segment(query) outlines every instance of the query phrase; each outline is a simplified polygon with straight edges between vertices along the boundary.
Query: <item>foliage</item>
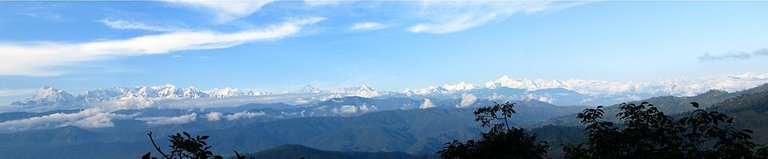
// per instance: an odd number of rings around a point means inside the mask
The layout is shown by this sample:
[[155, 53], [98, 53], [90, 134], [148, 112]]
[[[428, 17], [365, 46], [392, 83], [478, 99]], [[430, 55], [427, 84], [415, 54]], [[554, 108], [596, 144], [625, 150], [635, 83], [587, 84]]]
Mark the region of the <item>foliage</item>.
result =
[[[177, 133], [174, 135], [169, 135], [171, 145], [169, 146], [171, 149], [169, 154], [166, 154], [162, 149], [158, 147], [152, 136], [151, 132], [147, 134], [149, 138], [157, 152], [161, 154], [164, 159], [210, 159], [208, 158], [217, 159], [223, 159], [222, 156], [213, 154], [209, 149], [212, 147], [208, 145], [206, 141], [210, 136], [200, 136], [198, 135], [194, 137], [185, 131], [181, 134]], [[157, 159], [157, 157], [151, 157], [151, 151], [142, 156], [142, 159]], [[245, 158], [235, 151], [235, 153], [238, 159]]]
[[586, 126], [585, 131], [588, 141], [577, 145], [566, 145], [564, 149], [567, 158], [588, 158], [592, 159], [611, 158], [766, 158], [765, 148], [761, 148], [750, 140], [752, 131], [747, 129], [739, 130], [733, 126], [733, 118], [718, 112], [699, 109], [699, 103], [691, 102], [695, 109], [686, 116], [676, 120], [660, 111], [651, 104], [644, 102], [638, 105], [632, 104], [620, 104], [620, 112], [616, 115], [622, 123], [616, 124], [603, 119], [604, 113], [601, 105], [595, 109], [587, 109], [577, 115]]
[[509, 120], [515, 112], [514, 109], [515, 104], [507, 102], [503, 104], [496, 104], [492, 106], [479, 108], [474, 113], [476, 117], [475, 121], [479, 122], [481, 126], [491, 128], [488, 132], [482, 134], [482, 138], [477, 141], [473, 140], [469, 140], [465, 143], [455, 140], [449, 143], [441, 150], [437, 152], [442, 158], [544, 158], [549, 147], [546, 142], [536, 143], [536, 135], [528, 135], [524, 129], [510, 126]]

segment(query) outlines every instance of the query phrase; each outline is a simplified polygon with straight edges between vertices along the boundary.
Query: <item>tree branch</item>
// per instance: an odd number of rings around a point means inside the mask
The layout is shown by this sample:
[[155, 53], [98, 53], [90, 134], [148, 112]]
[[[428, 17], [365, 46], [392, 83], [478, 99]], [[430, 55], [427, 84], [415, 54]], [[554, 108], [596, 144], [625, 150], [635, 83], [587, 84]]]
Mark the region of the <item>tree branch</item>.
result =
[[146, 135], [148, 135], [154, 147], [164, 158], [169, 159], [170, 159], [156, 144], [152, 136], [152, 132], [150, 132]]

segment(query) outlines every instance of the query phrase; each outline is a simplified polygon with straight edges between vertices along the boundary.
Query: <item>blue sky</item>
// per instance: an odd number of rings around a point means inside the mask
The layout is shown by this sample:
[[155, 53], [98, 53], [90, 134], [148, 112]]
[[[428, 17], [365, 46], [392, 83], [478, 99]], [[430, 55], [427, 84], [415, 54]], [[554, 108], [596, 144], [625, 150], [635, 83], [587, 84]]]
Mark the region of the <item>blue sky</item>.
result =
[[483, 82], [506, 75], [536, 79], [590, 79], [616, 81], [649, 81], [677, 78], [702, 78], [746, 73], [768, 73], [768, 2], [576, 2], [572, 1], [468, 2], [403, 1], [395, 2], [314, 1], [214, 3], [183, 1], [116, 2], [0, 2], [0, 99], [2, 103], [25, 98], [36, 88], [49, 85], [75, 93], [94, 88], [120, 86], [155, 85], [170, 83], [183, 87], [194, 86], [201, 88], [230, 87], [275, 91], [292, 90], [308, 84], [323, 88], [335, 88], [366, 84], [376, 89], [393, 91], [459, 82]]

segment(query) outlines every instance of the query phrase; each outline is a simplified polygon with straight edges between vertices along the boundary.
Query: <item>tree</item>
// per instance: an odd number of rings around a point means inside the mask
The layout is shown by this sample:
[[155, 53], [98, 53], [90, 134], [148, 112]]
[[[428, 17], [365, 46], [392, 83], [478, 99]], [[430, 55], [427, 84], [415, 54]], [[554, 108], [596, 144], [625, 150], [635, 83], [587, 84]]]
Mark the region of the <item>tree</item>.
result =
[[[193, 137], [189, 133], [185, 132], [181, 134], [177, 133], [174, 135], [169, 135], [171, 145], [169, 146], [171, 149], [168, 154], [158, 147], [152, 136], [151, 132], [147, 134], [154, 147], [157, 152], [161, 154], [163, 159], [223, 159], [222, 156], [213, 154], [209, 149], [212, 147], [208, 145], [206, 141], [210, 136], [197, 136]], [[142, 159], [157, 159], [157, 157], [151, 157], [151, 151], [142, 156]], [[235, 152], [237, 159], [244, 159], [245, 157], [240, 155], [236, 150]]]
[[547, 150], [549, 147], [546, 142], [536, 142], [536, 136], [527, 134], [524, 129], [510, 126], [509, 121], [513, 113], [515, 113], [514, 108], [515, 104], [507, 102], [503, 104], [496, 103], [492, 106], [478, 108], [474, 113], [476, 117], [475, 121], [479, 122], [481, 126], [490, 128], [488, 132], [482, 133], [482, 137], [479, 141], [469, 140], [464, 143], [457, 140], [447, 143], [445, 147], [437, 152], [442, 158], [527, 158], [542, 158], [546, 157]]
[[765, 147], [761, 148], [751, 141], [751, 130], [745, 129], [740, 130], [732, 126], [733, 118], [718, 112], [699, 109], [698, 104], [692, 101], [691, 105], [697, 109], [677, 120], [661, 112], [651, 104], [644, 102], [638, 105], [632, 104], [620, 104], [620, 111], [617, 115], [621, 123], [617, 124], [602, 119], [604, 114], [601, 105], [594, 109], [587, 109], [577, 115], [586, 126], [585, 131], [588, 141], [577, 145], [566, 145], [564, 149], [567, 158], [587, 158], [591, 159], [612, 158], [708, 158], [768, 158]]

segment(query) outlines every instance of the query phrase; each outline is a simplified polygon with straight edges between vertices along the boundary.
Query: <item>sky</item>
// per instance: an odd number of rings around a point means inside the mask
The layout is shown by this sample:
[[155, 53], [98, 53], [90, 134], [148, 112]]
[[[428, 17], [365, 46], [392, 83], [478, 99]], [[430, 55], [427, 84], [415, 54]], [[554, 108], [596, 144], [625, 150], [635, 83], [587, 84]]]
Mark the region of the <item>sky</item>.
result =
[[326, 89], [347, 87], [365, 84], [375, 89], [394, 91], [460, 82], [478, 83], [495, 79], [505, 75], [522, 78], [560, 80], [575, 79], [589, 79], [613, 81], [654, 81], [668, 79], [717, 77], [746, 73], [768, 74], [768, 1], [715, 2], [679, 1], [675, 2], [643, 1], [473, 1], [246, 1], [215, 2], [172, 0], [167, 1], [113, 2], [0, 2], [0, 104], [26, 98], [39, 87], [52, 86], [76, 94], [90, 89], [107, 87], [173, 84], [181, 87], [258, 89], [276, 92], [298, 89], [307, 84]]

